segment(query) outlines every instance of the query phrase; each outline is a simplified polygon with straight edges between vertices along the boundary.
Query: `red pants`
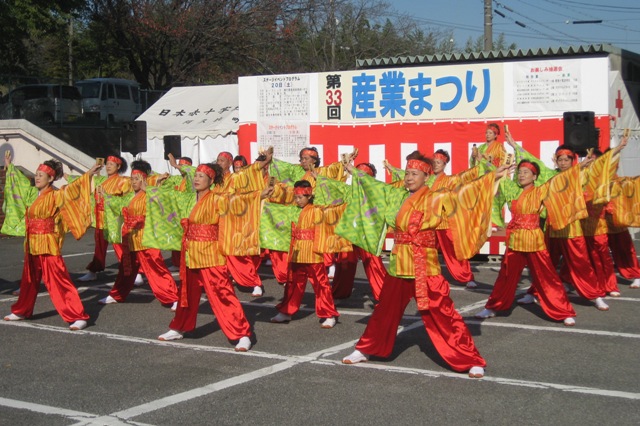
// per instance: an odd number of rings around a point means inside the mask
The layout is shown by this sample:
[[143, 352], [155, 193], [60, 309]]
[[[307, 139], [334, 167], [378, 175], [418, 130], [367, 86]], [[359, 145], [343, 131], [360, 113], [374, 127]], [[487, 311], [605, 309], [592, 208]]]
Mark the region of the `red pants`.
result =
[[180, 302], [174, 318], [169, 325], [170, 329], [179, 331], [183, 333], [191, 331], [195, 329], [201, 294], [204, 287], [209, 303], [221, 329], [229, 340], [237, 340], [245, 336], [251, 336], [250, 326], [246, 318], [241, 304], [236, 296], [230, 280], [228, 270], [226, 266], [195, 269], [186, 268], [186, 284], [182, 282], [182, 286], [187, 285], [188, 307], [182, 307]]
[[181, 257], [181, 252], [179, 251], [172, 251], [171, 254], [171, 259], [172, 265], [176, 267], [180, 267]]
[[607, 295], [604, 286], [604, 282], [598, 280], [590, 260], [588, 253], [587, 244], [585, 238], [581, 236], [572, 238], [549, 238], [548, 250], [554, 266], [557, 265], [557, 260], [561, 255], [563, 259], [563, 269], [566, 268], [566, 272], [560, 274], [563, 280], [572, 284], [581, 297], [591, 300]]
[[[427, 277], [428, 285], [429, 309], [420, 312], [425, 328], [433, 344], [440, 355], [451, 368], [456, 371], [467, 371], [474, 366], [486, 366], [486, 362], [481, 356], [475, 346], [472, 336], [462, 318], [455, 308], [452, 300], [449, 295], [450, 291], [449, 285], [442, 275]], [[380, 296], [380, 302], [375, 307], [372, 315], [362, 336], [355, 348], [366, 354], [381, 357], [388, 357], [392, 352], [397, 335], [399, 325], [407, 305], [415, 295], [415, 281], [411, 279], [404, 279], [387, 275]]]
[[608, 234], [608, 243], [615, 265], [620, 273], [621, 276], [627, 279], [632, 279], [640, 278], [640, 266], [632, 239], [628, 230], [618, 233]]
[[288, 252], [283, 251], [269, 250], [269, 256], [272, 263], [272, 268], [277, 282], [282, 284], [287, 282], [288, 270]]
[[65, 264], [61, 256], [43, 255], [29, 255], [25, 257], [18, 301], [11, 306], [11, 313], [29, 318], [33, 315], [33, 311], [37, 297], [40, 282], [43, 281], [49, 293], [53, 305], [64, 321], [70, 323], [80, 320], [88, 320], [89, 316], [85, 313], [84, 308], [76, 288], [72, 282]]
[[576, 314], [568, 300], [565, 290], [552, 264], [551, 259], [547, 250], [535, 252], [519, 252], [507, 248], [503, 258], [500, 270], [492, 292], [484, 308], [499, 311], [509, 310], [513, 303], [518, 282], [525, 265], [529, 266], [532, 282], [533, 291], [539, 299], [541, 308], [551, 318], [559, 321], [571, 317], [575, 318]]
[[262, 283], [257, 271], [263, 258], [258, 255], [254, 256], [227, 256], [227, 266], [233, 278], [239, 286], [250, 287], [262, 286]]
[[315, 301], [316, 315], [320, 318], [338, 317], [339, 314], [335, 307], [330, 284], [327, 276], [325, 267], [323, 263], [304, 264], [302, 263], [291, 263], [292, 273], [292, 282], [287, 282], [283, 299], [276, 307], [282, 314], [293, 315], [298, 311], [306, 288], [307, 280], [311, 281], [315, 294]]
[[[108, 244], [104, 236], [104, 230], [96, 228], [94, 234], [95, 247], [94, 252], [94, 256], [91, 262], [87, 265], [86, 269], [94, 273], [100, 272], [105, 269], [106, 255]], [[120, 263], [123, 251], [122, 245], [113, 243], [113, 247], [118, 260]]]
[[334, 299], [344, 299], [350, 297], [352, 292], [357, 266], [358, 258], [362, 260], [365, 272], [371, 287], [373, 298], [379, 300], [381, 289], [387, 273], [381, 258], [370, 253], [357, 246], [353, 246], [353, 252], [343, 253], [339, 253], [336, 265], [335, 276], [332, 282], [332, 291]]
[[441, 252], [448, 270], [454, 280], [465, 284], [475, 279], [471, 269], [470, 262], [467, 260], [458, 260], [455, 253], [452, 234], [450, 229], [443, 229], [441, 230], [436, 230], [437, 241]]
[[119, 302], [124, 302], [127, 297], [134, 286], [135, 278], [141, 268], [143, 271], [155, 296], [162, 305], [171, 304], [178, 300], [177, 287], [175, 281], [166, 266], [160, 250], [152, 248], [140, 251], [134, 251], [129, 253], [131, 264], [131, 274], [125, 274], [123, 263], [120, 263], [117, 277], [113, 287], [109, 295]]
[[591, 261], [599, 282], [604, 283], [604, 288], [607, 293], [614, 292], [619, 292], [617, 281], [614, 269], [613, 261], [609, 251], [608, 240], [607, 234], [590, 237], [585, 237], [586, 240]]

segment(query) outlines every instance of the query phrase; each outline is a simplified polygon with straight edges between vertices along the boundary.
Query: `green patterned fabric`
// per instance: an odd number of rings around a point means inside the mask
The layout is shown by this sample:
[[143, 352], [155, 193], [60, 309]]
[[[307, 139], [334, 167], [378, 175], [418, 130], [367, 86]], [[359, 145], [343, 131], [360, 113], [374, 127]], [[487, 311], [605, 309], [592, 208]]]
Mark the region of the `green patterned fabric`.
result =
[[6, 170], [5, 197], [2, 209], [5, 215], [5, 219], [0, 232], [6, 235], [17, 236], [25, 236], [26, 232], [25, 225], [25, 218], [27, 209], [35, 200], [38, 194], [38, 190], [32, 186], [30, 180], [11, 163]]
[[351, 197], [351, 191], [350, 186], [343, 182], [328, 178], [324, 176], [318, 176], [314, 193], [314, 204], [322, 206], [329, 205], [336, 205], [350, 202]]
[[301, 210], [298, 206], [276, 204], [278, 203], [265, 202], [263, 206], [262, 214], [260, 218], [260, 244], [261, 248], [279, 251], [289, 251], [291, 236], [291, 222], [297, 223]]
[[105, 238], [108, 242], [117, 244], [122, 243], [122, 228], [123, 222], [122, 209], [128, 206], [135, 194], [132, 191], [122, 196], [115, 196], [107, 194], [104, 195], [104, 228], [103, 230]]
[[397, 168], [393, 166], [389, 165], [389, 167], [391, 174], [391, 182], [398, 182], [396, 181], [404, 180], [405, 174], [405, 170], [400, 168]]
[[395, 227], [396, 216], [403, 202], [410, 194], [405, 188], [396, 188], [379, 181], [363, 172], [355, 169], [353, 176], [353, 182], [351, 186], [351, 199], [341, 219], [336, 228], [336, 234], [348, 240], [355, 245], [375, 255], [380, 255], [385, 238], [388, 226]]
[[180, 175], [172, 175], [168, 177], [163, 184], [169, 185], [173, 187], [179, 186], [182, 180], [182, 176]]
[[301, 180], [306, 173], [306, 171], [298, 164], [292, 164], [281, 160], [273, 159], [271, 163], [269, 171], [269, 175], [275, 177], [278, 181], [285, 183], [289, 185], [293, 185], [297, 181]]
[[142, 242], [144, 246], [164, 250], [180, 251], [183, 230], [180, 222], [182, 218], [187, 218], [196, 204], [196, 193], [176, 191], [172, 185], [166, 185], [164, 184], [160, 187], [147, 187], [147, 210]]
[[[540, 170], [540, 174], [534, 184], [537, 187], [542, 185], [550, 179], [559, 173], [557, 170], [548, 168], [542, 161], [530, 153], [520, 146], [516, 144], [515, 157], [516, 165], [522, 160], [527, 160], [531, 162], [535, 163], [539, 166]], [[513, 175], [513, 180], [517, 182], [517, 171]]]

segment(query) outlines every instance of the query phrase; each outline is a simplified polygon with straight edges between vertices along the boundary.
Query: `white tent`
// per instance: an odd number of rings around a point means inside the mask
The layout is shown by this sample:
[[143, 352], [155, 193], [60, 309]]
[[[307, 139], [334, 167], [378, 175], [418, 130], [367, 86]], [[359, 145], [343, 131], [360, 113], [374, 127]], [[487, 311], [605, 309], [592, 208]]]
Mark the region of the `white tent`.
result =
[[[161, 173], [168, 171], [175, 174], [176, 170], [170, 170], [168, 163], [164, 158], [164, 136], [179, 135], [181, 139], [181, 155], [192, 158], [194, 165], [215, 161], [219, 152], [226, 151], [230, 152], [235, 156], [238, 152], [238, 142], [237, 138], [239, 101], [237, 84], [231, 85], [182, 87], [172, 89], [139, 117], [136, 121], [147, 121], [147, 151], [142, 153], [139, 157], [150, 163], [154, 171]], [[135, 158], [129, 153], [122, 153], [129, 162]]]

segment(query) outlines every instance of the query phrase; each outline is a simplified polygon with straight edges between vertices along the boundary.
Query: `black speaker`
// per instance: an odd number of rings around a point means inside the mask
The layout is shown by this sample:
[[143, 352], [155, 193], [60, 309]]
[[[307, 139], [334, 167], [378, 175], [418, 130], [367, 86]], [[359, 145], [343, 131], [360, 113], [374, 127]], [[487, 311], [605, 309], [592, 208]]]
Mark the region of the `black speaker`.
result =
[[182, 156], [181, 153], [181, 135], [166, 135], [163, 137], [164, 147], [164, 156], [165, 160], [169, 160], [168, 155], [170, 152], [176, 159]]
[[595, 125], [595, 114], [591, 111], [581, 111], [577, 112], [566, 112], [563, 114], [564, 126], [564, 143], [572, 148], [580, 156], [585, 156], [588, 148], [598, 148], [598, 140]]
[[134, 156], [139, 153], [147, 151], [147, 130], [146, 121], [136, 121], [131, 123], [127, 123], [122, 127], [121, 134], [122, 138], [121, 149], [122, 152], [129, 152]]
[[134, 121], [135, 127], [136, 141], [137, 153], [148, 151], [147, 150], [147, 125], [146, 121]]

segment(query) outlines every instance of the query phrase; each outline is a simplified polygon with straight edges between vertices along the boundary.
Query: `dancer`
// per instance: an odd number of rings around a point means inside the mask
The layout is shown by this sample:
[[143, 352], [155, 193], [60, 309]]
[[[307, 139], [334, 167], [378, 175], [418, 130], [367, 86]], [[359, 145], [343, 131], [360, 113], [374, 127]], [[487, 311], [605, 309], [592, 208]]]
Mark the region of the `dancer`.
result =
[[[339, 314], [335, 307], [330, 284], [323, 263], [323, 255], [327, 253], [339, 252], [342, 248], [348, 249], [348, 243], [337, 238], [333, 233], [333, 229], [346, 205], [322, 207], [313, 205], [313, 190], [310, 182], [302, 180], [294, 184], [293, 190], [287, 190], [279, 186], [275, 187], [269, 201], [289, 204], [293, 200], [297, 208], [293, 207], [290, 213], [290, 222], [292, 227], [289, 257], [289, 278], [285, 286], [284, 298], [276, 307], [280, 312], [270, 320], [274, 323], [282, 323], [289, 322], [300, 307], [308, 279], [313, 287], [315, 294], [316, 315], [321, 319], [321, 328], [332, 329], [336, 324]], [[298, 220], [294, 219], [299, 214]]]
[[[223, 332], [229, 340], [237, 341], [235, 351], [248, 351], [251, 347], [251, 330], [241, 305], [235, 293], [230, 280], [225, 258], [220, 249], [219, 226], [222, 211], [227, 211], [230, 203], [229, 197], [211, 189], [214, 184], [216, 188], [223, 185], [223, 170], [216, 164], [201, 164], [196, 169], [193, 178], [193, 187], [196, 193], [179, 193], [172, 191], [163, 194], [160, 190], [153, 193], [158, 196], [152, 204], [155, 208], [164, 210], [164, 216], [175, 221], [182, 217], [181, 223], [184, 232], [177, 231], [175, 226], [170, 228], [166, 232], [174, 232], [176, 237], [182, 234], [181, 286], [176, 314], [169, 326], [170, 330], [157, 338], [166, 341], [182, 339], [184, 334], [195, 329], [201, 294], [203, 287], [213, 312]], [[235, 196], [236, 197], [255, 198], [254, 194]], [[257, 200], [259, 204], [260, 193]]]
[[[174, 182], [176, 190], [182, 192], [186, 191], [187, 179], [182, 174], [179, 176], [172, 176], [168, 179], [170, 182]], [[171, 256], [171, 260], [172, 266], [168, 268], [170, 272], [175, 272], [179, 271], [181, 253], [177, 250], [172, 252]], [[177, 159], [177, 165], [180, 166], [184, 165], [191, 166], [193, 163], [191, 157], [181, 157]], [[175, 182], [175, 179], [179, 179], [179, 182]]]
[[[547, 246], [553, 266], [559, 265], [562, 256], [562, 263], [560, 278], [564, 281], [572, 284], [580, 296], [592, 302], [599, 311], [609, 311], [609, 306], [604, 302], [603, 298], [606, 294], [604, 282], [596, 274], [588, 254], [587, 244], [580, 220], [574, 220], [562, 229], [556, 229], [547, 228], [548, 241]], [[547, 173], [554, 175], [567, 171], [577, 163], [578, 158], [576, 153], [568, 145], [561, 145], [555, 150], [554, 160], [559, 170], [555, 171], [547, 169]], [[516, 144], [509, 133], [506, 138], [516, 151], [516, 158], [531, 156]], [[534, 294], [527, 292], [527, 294], [516, 302], [522, 304], [534, 303]], [[581, 162], [581, 182], [587, 180], [584, 169], [591, 161]], [[543, 172], [546, 167], [539, 162], [535, 162]]]
[[[614, 180], [611, 192], [612, 200], [607, 207], [605, 216], [607, 223], [607, 229], [608, 243], [615, 266], [623, 278], [632, 280], [630, 289], [640, 289], [640, 266], [634, 245], [628, 227], [637, 227], [640, 223], [637, 215], [628, 214], [633, 211], [633, 204], [638, 202], [640, 195], [640, 177], [628, 178], [618, 178]], [[633, 194], [630, 198], [627, 194]]]
[[[94, 191], [95, 207], [95, 229], [94, 236], [95, 244], [93, 260], [85, 268], [89, 271], [77, 280], [84, 282], [93, 281], [97, 280], [97, 273], [105, 269], [106, 254], [108, 243], [108, 236], [104, 233], [107, 229], [104, 216], [104, 200], [98, 191]], [[122, 156], [115, 155], [110, 155], [106, 158], [105, 169], [107, 176], [94, 176], [94, 183], [96, 188], [102, 188], [102, 193], [114, 196], [122, 196], [132, 191], [131, 190], [130, 178], [122, 176], [126, 171], [128, 166], [126, 161]], [[123, 253], [121, 244], [113, 243], [113, 248], [119, 262]], [[138, 284], [142, 284], [141, 276]], [[75, 177], [70, 177], [70, 181]]]
[[[437, 244], [439, 249], [443, 256], [447, 268], [453, 279], [459, 282], [469, 288], [476, 288], [477, 286], [469, 261], [466, 259], [460, 260], [456, 257], [453, 244], [453, 238], [447, 221], [442, 221], [436, 230]], [[433, 174], [428, 177], [427, 184], [433, 192], [444, 188], [452, 190], [462, 184], [467, 183], [477, 178], [484, 169], [479, 165], [452, 176], [448, 176], [443, 172], [450, 159], [449, 153], [441, 149], [435, 152], [433, 159]]]
[[25, 256], [19, 296], [17, 302], [11, 306], [11, 314], [4, 317], [4, 321], [18, 321], [32, 317], [38, 293], [39, 283], [43, 281], [50, 295], [53, 305], [65, 322], [70, 323], [69, 330], [80, 330], [86, 328], [89, 317], [85, 311], [76, 288], [72, 282], [61, 254], [65, 234], [69, 229], [76, 239], [80, 239], [90, 224], [90, 208], [91, 177], [103, 167], [97, 164], [74, 182], [57, 190], [51, 184], [63, 176], [62, 164], [58, 161], [51, 159], [39, 165], [35, 175], [35, 187], [31, 186], [29, 180], [13, 166], [9, 152], [4, 155], [7, 174], [5, 190], [7, 213], [1, 232], [10, 235], [25, 235]]
[[532, 287], [539, 298], [542, 309], [551, 319], [563, 321], [566, 326], [575, 326], [575, 312], [568, 300], [562, 283], [557, 275], [544, 242], [544, 235], [540, 227], [540, 213], [544, 205], [548, 211], [548, 224], [554, 229], [562, 229], [569, 223], [586, 215], [586, 208], [579, 183], [579, 165], [574, 166], [569, 170], [558, 175], [539, 187], [534, 186], [540, 172], [539, 165], [523, 159], [518, 165], [518, 184], [508, 179], [501, 179], [500, 190], [510, 203], [510, 209], [513, 216], [507, 229], [507, 247], [494, 288], [483, 310], [474, 316], [484, 319], [494, 317], [497, 311], [503, 311], [511, 308], [520, 276], [525, 265], [529, 266], [532, 277]]
[[588, 176], [587, 185], [585, 185], [585, 196], [588, 200], [587, 207], [589, 211], [589, 216], [581, 222], [585, 232], [585, 237], [590, 258], [599, 280], [604, 284], [604, 290], [612, 297], [617, 297], [621, 295], [618, 285], [613, 262], [608, 245], [607, 226], [605, 215], [606, 205], [610, 200], [610, 183], [614, 179], [619, 159], [618, 153], [627, 145], [628, 137], [623, 137], [620, 144], [603, 155], [598, 151], [594, 151], [592, 155], [596, 158], [587, 170]]
[[[362, 260], [364, 270], [370, 285], [372, 294], [374, 300], [379, 300], [381, 289], [387, 274], [386, 269], [380, 256], [376, 256], [353, 244], [353, 251], [338, 253], [335, 266], [335, 275], [332, 283], [332, 292], [334, 299], [345, 299], [350, 297], [353, 291], [358, 259]], [[314, 202], [319, 205], [325, 205], [337, 203], [349, 203], [352, 191], [348, 185], [342, 182], [327, 178], [323, 176], [318, 176]], [[375, 166], [370, 163], [362, 163], [355, 165], [357, 169], [375, 178], [377, 173]]]
[[[494, 191], [494, 178], [500, 174], [492, 172], [465, 187], [465, 197], [470, 197], [475, 210], [446, 208], [451, 216], [443, 215], [443, 205], [459, 202], [457, 193], [445, 191], [433, 193], [425, 183], [432, 170], [431, 160], [416, 151], [408, 156], [404, 181], [406, 189], [396, 188], [377, 181], [366, 174], [353, 169], [353, 199], [360, 201], [350, 203], [343, 219], [338, 226], [337, 232], [355, 244], [371, 250], [379, 247], [373, 232], [379, 241], [385, 236], [387, 226], [394, 227], [394, 244], [388, 274], [381, 291], [380, 301], [376, 306], [364, 332], [353, 352], [341, 361], [346, 364], [365, 362], [372, 356], [387, 357], [391, 354], [395, 341], [398, 327], [408, 302], [414, 297], [427, 332], [439, 354], [452, 369], [469, 374], [473, 378], [483, 377], [486, 363], [476, 348], [468, 328], [455, 308], [449, 294], [449, 285], [441, 274], [436, 247], [435, 230], [442, 220], [449, 220], [456, 233], [456, 251], [463, 257], [471, 257], [486, 238], [486, 229], [490, 226], [489, 213]], [[462, 218], [468, 230], [478, 229], [483, 231], [458, 233]]]
[[[104, 196], [106, 208], [123, 215], [124, 222], [122, 228], [122, 242], [123, 252], [116, 280], [107, 297], [100, 299], [98, 303], [105, 305], [124, 302], [134, 286], [135, 277], [140, 269], [145, 273], [152, 291], [159, 302], [175, 311], [178, 299], [176, 283], [166, 265], [159, 249], [147, 247], [143, 244], [143, 238], [146, 219], [148, 197], [145, 190], [147, 178], [151, 172], [151, 166], [147, 161], [139, 160], [132, 162], [131, 182], [134, 195], [119, 197]], [[162, 181], [161, 177], [158, 182]]]

